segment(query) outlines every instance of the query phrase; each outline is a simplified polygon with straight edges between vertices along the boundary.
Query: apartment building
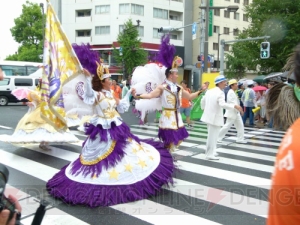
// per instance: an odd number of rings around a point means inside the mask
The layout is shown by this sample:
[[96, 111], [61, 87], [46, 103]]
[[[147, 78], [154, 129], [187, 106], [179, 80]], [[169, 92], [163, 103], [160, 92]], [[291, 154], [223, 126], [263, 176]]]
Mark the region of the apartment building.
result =
[[[215, 62], [211, 65], [213, 70], [218, 70], [220, 55], [220, 51], [219, 41], [223, 39], [226, 40], [234, 40], [239, 33], [250, 25], [247, 17], [244, 11], [244, 6], [251, 4], [252, 0], [210, 0], [213, 6], [222, 6], [237, 5], [239, 8], [237, 12], [229, 12], [225, 9], [216, 9], [212, 11], [212, 24], [210, 25], [211, 29], [210, 34], [208, 40], [208, 54], [212, 56]], [[193, 49], [196, 49], [193, 53], [193, 63], [198, 62], [197, 57], [200, 53], [205, 51], [200, 49], [200, 39], [201, 31], [202, 30], [198, 29], [199, 34], [197, 39], [193, 43]], [[201, 9], [199, 9], [203, 0], [194, 0], [194, 20], [200, 21], [201, 17]], [[230, 45], [225, 45], [225, 53], [230, 51]]]
[[[71, 43], [90, 43], [94, 49], [99, 51], [103, 59], [113, 65], [112, 56], [112, 44], [116, 43], [118, 34], [123, 31], [124, 24], [130, 17], [135, 25], [139, 19], [140, 23], [138, 29], [143, 48], [148, 51], [151, 55], [156, 54], [159, 48], [161, 33], [157, 32], [160, 27], [169, 26], [176, 28], [185, 26], [185, 4], [189, 4], [192, 11], [192, 1], [176, 0], [88, 0], [51, 0], [57, 12], [61, 12], [59, 17], [66, 33]], [[177, 52], [184, 60], [184, 34], [185, 30], [182, 29], [171, 33], [171, 41], [176, 47]], [[193, 17], [189, 15], [191, 22]], [[183, 63], [187, 63], [185, 59]], [[190, 64], [192, 63], [190, 58]]]

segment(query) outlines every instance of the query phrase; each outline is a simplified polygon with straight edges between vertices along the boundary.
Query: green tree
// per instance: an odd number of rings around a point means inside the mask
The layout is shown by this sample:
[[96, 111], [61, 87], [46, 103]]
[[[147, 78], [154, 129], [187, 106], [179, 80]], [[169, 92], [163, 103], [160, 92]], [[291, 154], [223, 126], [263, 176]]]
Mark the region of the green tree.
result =
[[43, 40], [44, 24], [43, 15], [40, 7], [38, 4], [27, 1], [25, 2], [27, 3], [22, 5], [22, 13], [19, 17], [14, 20], [15, 26], [10, 29], [13, 37], [14, 37], [15, 41], [21, 45], [18, 50], [16, 54], [8, 56], [5, 60], [11, 60], [26, 61], [41, 62], [39, 56], [42, 52], [43, 47], [42, 44]]
[[113, 51], [113, 56], [117, 63], [122, 64], [125, 66], [125, 76], [126, 74], [130, 75], [131, 74], [134, 67], [145, 64], [147, 61], [147, 52], [141, 48], [141, 40], [139, 37], [139, 33], [137, 29], [133, 24], [131, 19], [129, 19], [124, 25], [124, 31], [119, 33], [117, 40], [119, 44], [122, 48], [122, 55], [120, 55], [119, 49], [116, 49], [116, 46], [113, 46], [114, 50]]
[[245, 7], [245, 11], [250, 23], [249, 27], [244, 30], [244, 32], [237, 37], [239, 39], [262, 36], [270, 36], [269, 41], [271, 45], [271, 57], [268, 59], [260, 59], [260, 44], [265, 40], [247, 41], [233, 44], [230, 54], [234, 59], [229, 59], [231, 67], [229, 67], [227, 72], [231, 73], [237, 70], [241, 64], [237, 62], [241, 61], [244, 68], [250, 68], [255, 69], [257, 65], [260, 65], [260, 74], [267, 74], [271, 72], [277, 72], [282, 70], [288, 56], [292, 51], [292, 50], [300, 41], [299, 31], [300, 21], [300, 1], [288, 0], [277, 1], [271, 0], [253, 0], [252, 4]]

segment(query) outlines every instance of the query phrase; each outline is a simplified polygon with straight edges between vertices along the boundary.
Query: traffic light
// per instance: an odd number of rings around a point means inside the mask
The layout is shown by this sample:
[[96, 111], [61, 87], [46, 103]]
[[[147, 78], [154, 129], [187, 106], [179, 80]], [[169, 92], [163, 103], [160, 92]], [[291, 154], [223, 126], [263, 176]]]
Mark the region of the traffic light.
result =
[[263, 59], [268, 59], [270, 56], [270, 43], [268, 42], [262, 42], [261, 45], [260, 54], [260, 58]]
[[161, 33], [168, 33], [174, 30], [175, 29], [170, 26], [166, 27], [162, 27], [158, 29], [158, 32]]

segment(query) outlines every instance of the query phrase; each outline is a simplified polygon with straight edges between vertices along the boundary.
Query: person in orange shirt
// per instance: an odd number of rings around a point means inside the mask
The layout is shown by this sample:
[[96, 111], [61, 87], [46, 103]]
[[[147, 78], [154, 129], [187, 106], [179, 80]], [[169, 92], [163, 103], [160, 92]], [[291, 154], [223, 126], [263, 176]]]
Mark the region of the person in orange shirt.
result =
[[268, 214], [267, 225], [300, 225], [300, 175], [299, 177], [300, 170], [300, 153], [299, 149], [300, 143], [299, 135], [300, 131], [300, 118], [289, 128], [282, 142], [276, 158], [274, 174], [272, 176], [272, 186], [269, 195], [269, 210]]
[[119, 85], [118, 86], [116, 80], [113, 80], [112, 83], [111, 89], [113, 92], [114, 97], [117, 99], [121, 99], [121, 97], [122, 91]]
[[[188, 128], [193, 129], [193, 125], [191, 123], [190, 117], [192, 105], [191, 101], [185, 98], [182, 98], [181, 108], [180, 109], [180, 113], [185, 115], [186, 116], [186, 120], [188, 124]], [[191, 90], [187, 87], [187, 83], [184, 79], [183, 81], [180, 82], [182, 83], [180, 83], [184, 90], [185, 90], [189, 93], [191, 93]]]
[[[290, 87], [283, 84], [277, 84], [269, 90], [267, 100], [266, 102], [268, 111], [272, 111], [274, 118], [274, 126], [284, 126], [292, 124], [285, 134], [276, 157], [275, 165], [275, 169], [272, 176], [272, 186], [269, 195], [269, 210], [268, 214], [267, 225], [300, 225], [300, 149], [300, 141], [299, 137], [300, 131], [300, 115], [299, 115], [300, 99], [300, 43], [295, 49], [293, 54], [291, 55], [283, 69], [294, 74], [296, 82], [295, 87]], [[289, 110], [284, 117], [277, 118], [281, 115], [279, 111], [285, 111]], [[274, 105], [279, 104], [279, 107], [274, 109]], [[285, 96], [288, 96], [289, 100], [288, 102]], [[277, 97], [273, 99], [273, 94]], [[277, 90], [281, 88], [280, 92]]]

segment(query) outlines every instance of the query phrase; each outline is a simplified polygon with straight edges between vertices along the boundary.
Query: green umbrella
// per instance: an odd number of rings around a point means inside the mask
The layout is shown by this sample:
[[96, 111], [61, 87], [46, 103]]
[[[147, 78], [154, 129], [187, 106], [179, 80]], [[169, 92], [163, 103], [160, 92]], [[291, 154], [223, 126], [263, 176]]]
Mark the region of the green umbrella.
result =
[[265, 75], [260, 75], [256, 77], [252, 80], [258, 83], [264, 83]]

